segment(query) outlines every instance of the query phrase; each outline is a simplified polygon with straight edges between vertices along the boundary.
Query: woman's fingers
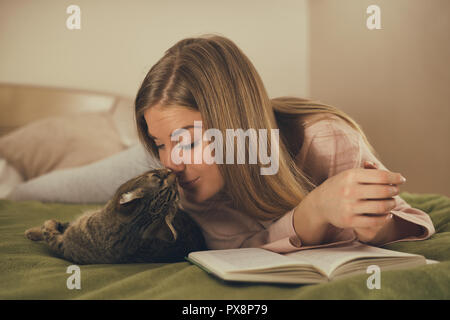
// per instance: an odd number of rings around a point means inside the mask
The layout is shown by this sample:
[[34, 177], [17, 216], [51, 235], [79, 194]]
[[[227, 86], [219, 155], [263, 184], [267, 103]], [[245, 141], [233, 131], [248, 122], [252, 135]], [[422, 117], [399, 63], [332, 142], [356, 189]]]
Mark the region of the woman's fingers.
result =
[[368, 228], [375, 229], [380, 228], [385, 224], [392, 218], [392, 214], [390, 213], [384, 213], [386, 214], [378, 215], [355, 215], [352, 219], [352, 228]]
[[360, 185], [356, 190], [356, 197], [361, 200], [368, 199], [380, 199], [389, 198], [395, 196], [399, 194], [399, 188], [394, 185], [386, 185], [368, 184]]
[[370, 161], [364, 161], [364, 168], [367, 169], [376, 169], [378, 168], [376, 164]]
[[353, 211], [356, 214], [383, 214], [388, 212], [392, 210], [396, 207], [396, 202], [394, 198], [387, 198], [389, 199], [384, 199], [370, 200], [372, 199], [364, 200], [358, 200], [354, 206]]
[[355, 178], [358, 183], [386, 184], [402, 184], [406, 181], [400, 173], [396, 173], [384, 170], [372, 169], [369, 170], [361, 168], [355, 168], [356, 175], [355, 173]]

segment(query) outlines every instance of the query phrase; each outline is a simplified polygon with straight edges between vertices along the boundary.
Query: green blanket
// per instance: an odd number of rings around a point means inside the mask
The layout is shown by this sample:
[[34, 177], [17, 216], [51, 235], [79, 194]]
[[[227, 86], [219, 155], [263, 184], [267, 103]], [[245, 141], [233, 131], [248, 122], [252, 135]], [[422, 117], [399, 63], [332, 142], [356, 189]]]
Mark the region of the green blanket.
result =
[[92, 265], [80, 266], [81, 274], [81, 289], [68, 289], [66, 283], [71, 274], [66, 272], [71, 263], [53, 256], [43, 243], [33, 242], [25, 238], [24, 231], [29, 227], [41, 225], [44, 220], [53, 218], [65, 221], [70, 221], [84, 210], [102, 206], [102, 204], [94, 205], [82, 205], [25, 201], [0, 200], [0, 299], [211, 299], [450, 299], [450, 198], [435, 194], [413, 194], [404, 192], [399, 195], [413, 207], [418, 208], [430, 214], [436, 229], [436, 234], [427, 240], [395, 243], [384, 247], [392, 250], [423, 254], [426, 258], [442, 261], [438, 264], [428, 265], [405, 270], [385, 271], [381, 272], [381, 289], [368, 289], [366, 283], [368, 274], [358, 275], [324, 284], [310, 285], [261, 284], [253, 283], [229, 283], [221, 281], [186, 261], [172, 264], [156, 263], [117, 265]]

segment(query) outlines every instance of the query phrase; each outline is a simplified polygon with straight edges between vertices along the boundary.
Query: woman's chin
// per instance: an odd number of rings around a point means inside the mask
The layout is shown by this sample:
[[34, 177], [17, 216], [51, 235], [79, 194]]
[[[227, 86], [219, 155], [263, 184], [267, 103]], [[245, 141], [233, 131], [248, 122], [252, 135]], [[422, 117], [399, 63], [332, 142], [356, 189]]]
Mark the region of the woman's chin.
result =
[[185, 189], [180, 186], [178, 186], [178, 190], [181, 198], [183, 198], [190, 202], [195, 203], [200, 203], [203, 201], [196, 191], [197, 190], [193, 190]]
[[190, 202], [199, 204], [214, 198], [217, 194], [209, 192], [212, 190], [206, 190], [206, 192], [197, 186], [196, 188], [184, 188], [179, 185], [178, 186], [178, 190], [181, 198], [185, 199]]

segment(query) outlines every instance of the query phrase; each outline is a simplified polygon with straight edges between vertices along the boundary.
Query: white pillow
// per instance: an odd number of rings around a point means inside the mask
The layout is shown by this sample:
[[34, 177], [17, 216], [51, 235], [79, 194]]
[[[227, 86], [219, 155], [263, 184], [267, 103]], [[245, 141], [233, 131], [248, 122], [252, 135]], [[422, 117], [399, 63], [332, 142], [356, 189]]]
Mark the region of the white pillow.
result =
[[7, 199], [14, 200], [35, 200], [45, 202], [80, 203], [80, 204], [97, 203], [106, 203], [115, 193], [119, 186], [132, 178], [137, 176], [149, 170], [163, 167], [159, 160], [151, 156], [140, 143], [134, 146], [107, 158], [84, 166], [73, 168], [56, 170], [25, 182], [19, 185], [8, 195]]
[[6, 198], [7, 195], [18, 185], [24, 182], [25, 180], [21, 174], [11, 165], [7, 161], [6, 159], [0, 157], [0, 199]]
[[118, 100], [112, 111], [112, 116], [113, 122], [119, 134], [121, 141], [126, 147], [130, 147], [139, 143], [138, 132], [136, 125], [134, 106], [132, 100], [123, 98]]

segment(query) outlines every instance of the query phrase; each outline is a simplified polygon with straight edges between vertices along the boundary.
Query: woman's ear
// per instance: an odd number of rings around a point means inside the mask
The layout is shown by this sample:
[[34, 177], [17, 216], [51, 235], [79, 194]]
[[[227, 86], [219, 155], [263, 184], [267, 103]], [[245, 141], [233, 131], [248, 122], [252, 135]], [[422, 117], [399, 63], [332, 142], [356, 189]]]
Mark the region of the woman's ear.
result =
[[136, 199], [143, 198], [145, 194], [143, 188], [140, 188], [140, 187], [122, 194], [119, 200], [119, 203], [120, 205], [128, 203]]

